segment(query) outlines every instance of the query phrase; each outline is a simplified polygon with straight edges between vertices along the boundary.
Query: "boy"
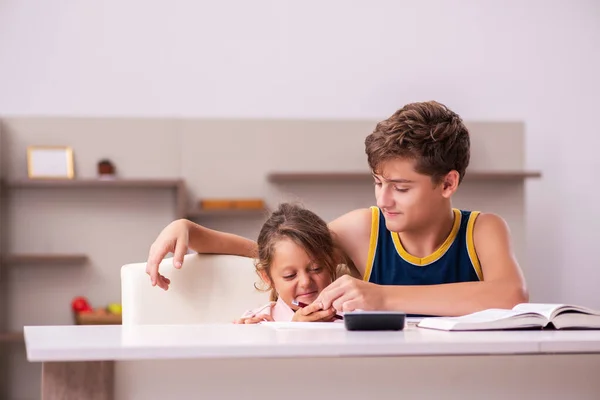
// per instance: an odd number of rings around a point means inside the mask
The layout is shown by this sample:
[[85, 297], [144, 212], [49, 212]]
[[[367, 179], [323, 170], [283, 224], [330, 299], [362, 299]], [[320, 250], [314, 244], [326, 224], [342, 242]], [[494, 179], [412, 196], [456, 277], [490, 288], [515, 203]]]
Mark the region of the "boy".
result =
[[[352, 211], [331, 222], [329, 226], [339, 241], [340, 246], [352, 261], [363, 280], [344, 275], [322, 291], [318, 298], [324, 310], [332, 306], [338, 311], [365, 310], [400, 310], [411, 314], [453, 316], [462, 315], [489, 308], [510, 308], [519, 303], [529, 301], [522, 272], [512, 252], [508, 228], [503, 219], [495, 215], [453, 209], [451, 199], [463, 178], [470, 159], [470, 143], [469, 134], [460, 117], [442, 104], [432, 101], [407, 105], [379, 124], [365, 140], [365, 149], [374, 180], [377, 207]], [[169, 281], [158, 273], [158, 264], [168, 252], [174, 252], [175, 267], [181, 267], [181, 261], [188, 247], [202, 253], [232, 254], [256, 257], [256, 243], [241, 237], [211, 230], [181, 219], [164, 229], [150, 249], [147, 270], [153, 284], [167, 290]]]

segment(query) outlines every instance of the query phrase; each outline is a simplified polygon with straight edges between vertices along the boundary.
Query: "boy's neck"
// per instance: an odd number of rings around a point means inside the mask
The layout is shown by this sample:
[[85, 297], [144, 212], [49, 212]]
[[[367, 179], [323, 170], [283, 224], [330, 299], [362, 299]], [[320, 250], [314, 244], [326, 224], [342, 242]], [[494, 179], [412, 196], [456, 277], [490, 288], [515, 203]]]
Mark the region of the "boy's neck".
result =
[[446, 209], [441, 210], [439, 214], [433, 215], [428, 225], [418, 229], [398, 233], [400, 239], [403, 247], [410, 254], [416, 257], [422, 258], [431, 255], [441, 246], [451, 233], [454, 222], [454, 212], [451, 205]]

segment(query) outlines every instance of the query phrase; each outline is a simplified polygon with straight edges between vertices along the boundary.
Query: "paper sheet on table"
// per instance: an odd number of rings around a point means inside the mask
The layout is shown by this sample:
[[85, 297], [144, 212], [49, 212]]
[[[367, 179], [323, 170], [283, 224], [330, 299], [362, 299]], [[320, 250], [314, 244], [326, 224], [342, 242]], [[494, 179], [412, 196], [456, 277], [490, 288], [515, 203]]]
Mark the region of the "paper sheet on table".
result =
[[260, 325], [266, 326], [271, 328], [280, 330], [283, 329], [308, 330], [314, 329], [321, 330], [334, 330], [345, 329], [345, 326], [343, 322], [275, 322], [265, 321], [260, 323]]

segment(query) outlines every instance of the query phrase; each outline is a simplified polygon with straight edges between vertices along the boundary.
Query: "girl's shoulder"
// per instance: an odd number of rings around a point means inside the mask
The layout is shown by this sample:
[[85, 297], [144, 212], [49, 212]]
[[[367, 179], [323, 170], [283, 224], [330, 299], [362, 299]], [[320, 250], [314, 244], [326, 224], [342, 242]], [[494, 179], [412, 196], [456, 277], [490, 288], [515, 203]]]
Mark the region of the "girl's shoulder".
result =
[[260, 307], [247, 311], [243, 314], [241, 318], [248, 318], [259, 315], [270, 315], [274, 321], [280, 321], [287, 322], [291, 321], [294, 315], [294, 311], [280, 298], [276, 301], [272, 301]]

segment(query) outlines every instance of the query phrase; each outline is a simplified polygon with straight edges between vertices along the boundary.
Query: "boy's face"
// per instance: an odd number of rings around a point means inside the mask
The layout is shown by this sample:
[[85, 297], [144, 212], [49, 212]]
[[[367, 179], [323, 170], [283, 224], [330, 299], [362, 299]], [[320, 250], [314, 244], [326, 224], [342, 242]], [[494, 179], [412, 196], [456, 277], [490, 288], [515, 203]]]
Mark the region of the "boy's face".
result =
[[273, 257], [270, 270], [271, 282], [268, 282], [269, 278], [263, 275], [263, 280], [272, 285], [278, 293], [282, 300], [293, 309], [292, 301], [295, 299], [300, 302], [310, 304], [316, 299], [320, 292], [332, 282], [331, 276], [328, 272], [326, 266], [316, 264], [302, 247], [298, 245], [292, 240], [285, 238], [280, 241], [275, 245]]
[[438, 210], [445, 207], [450, 193], [444, 189], [442, 184], [434, 185], [430, 176], [417, 173], [414, 168], [415, 160], [398, 158], [381, 163], [379, 174], [374, 174], [375, 186], [375, 193], [378, 207], [382, 210], [385, 218], [387, 229], [393, 232], [399, 232], [423, 229], [432, 223], [439, 215]]

